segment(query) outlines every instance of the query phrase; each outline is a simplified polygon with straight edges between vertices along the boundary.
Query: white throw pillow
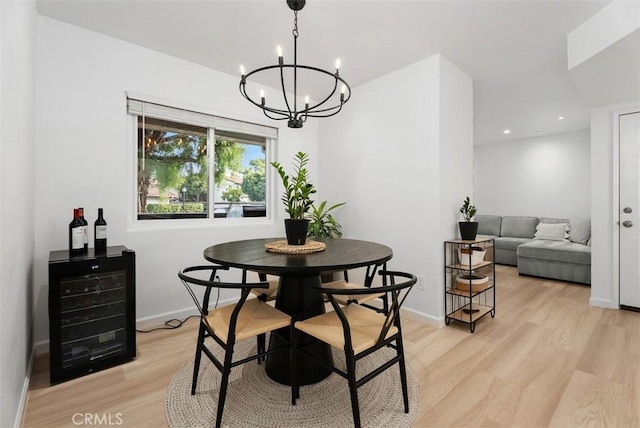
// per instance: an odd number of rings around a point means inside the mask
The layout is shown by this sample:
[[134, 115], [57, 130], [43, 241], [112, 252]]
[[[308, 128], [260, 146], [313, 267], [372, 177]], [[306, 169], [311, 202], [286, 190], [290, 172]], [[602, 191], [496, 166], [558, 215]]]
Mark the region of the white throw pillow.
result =
[[536, 232], [533, 239], [543, 240], [564, 241], [568, 240], [568, 223], [561, 223], [553, 224], [539, 223], [536, 228]]

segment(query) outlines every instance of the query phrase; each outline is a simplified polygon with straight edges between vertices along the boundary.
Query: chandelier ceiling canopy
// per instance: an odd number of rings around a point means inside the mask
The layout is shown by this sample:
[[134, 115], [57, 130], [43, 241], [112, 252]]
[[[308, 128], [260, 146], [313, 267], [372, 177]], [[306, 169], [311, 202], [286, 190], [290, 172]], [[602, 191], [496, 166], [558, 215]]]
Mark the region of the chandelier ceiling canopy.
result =
[[[250, 102], [263, 110], [264, 114], [272, 120], [288, 120], [289, 128], [301, 128], [308, 117], [330, 117], [341, 111], [343, 105], [350, 99], [351, 93], [349, 85], [339, 74], [340, 60], [336, 60], [335, 71], [331, 72], [320, 68], [304, 65], [297, 63], [297, 40], [299, 35], [297, 19], [298, 13], [305, 5], [306, 0], [287, 0], [287, 4], [294, 13], [294, 26], [292, 33], [294, 40], [293, 63], [285, 63], [281, 47], [277, 46], [278, 64], [262, 67], [246, 73], [244, 67], [240, 66], [241, 77], [239, 88], [242, 95]], [[256, 77], [259, 73], [278, 72], [282, 93], [277, 96], [275, 101], [267, 98], [263, 89], [259, 89], [259, 96], [251, 96], [248, 92], [246, 87], [251, 77]], [[298, 104], [299, 91], [298, 82], [307, 76], [315, 80], [319, 77], [328, 82], [327, 93], [320, 97], [321, 101], [311, 101], [307, 93], [305, 94], [304, 107], [299, 109]], [[279, 97], [283, 97], [278, 106], [277, 102]]]

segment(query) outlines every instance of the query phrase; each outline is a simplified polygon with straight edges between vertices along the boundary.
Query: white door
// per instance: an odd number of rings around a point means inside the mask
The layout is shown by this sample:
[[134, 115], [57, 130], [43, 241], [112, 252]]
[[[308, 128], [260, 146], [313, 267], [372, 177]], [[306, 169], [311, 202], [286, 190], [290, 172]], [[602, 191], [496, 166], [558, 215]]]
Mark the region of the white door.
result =
[[619, 116], [620, 172], [619, 219], [620, 267], [620, 305], [640, 308], [640, 112], [636, 112]]

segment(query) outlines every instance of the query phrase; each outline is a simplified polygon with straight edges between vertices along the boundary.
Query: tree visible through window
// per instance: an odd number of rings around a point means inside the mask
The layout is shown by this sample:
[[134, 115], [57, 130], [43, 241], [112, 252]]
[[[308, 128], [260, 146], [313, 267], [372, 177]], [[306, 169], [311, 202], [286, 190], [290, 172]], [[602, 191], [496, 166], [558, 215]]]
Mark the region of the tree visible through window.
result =
[[[137, 210], [139, 219], [266, 216], [266, 170], [266, 141], [263, 137], [221, 132], [207, 128], [153, 118], [138, 116], [138, 193]], [[215, 134], [215, 142], [209, 145], [208, 136]], [[215, 212], [213, 216], [209, 215], [210, 208]], [[210, 156], [209, 151], [212, 146], [214, 153]], [[211, 198], [215, 203], [209, 205]]]

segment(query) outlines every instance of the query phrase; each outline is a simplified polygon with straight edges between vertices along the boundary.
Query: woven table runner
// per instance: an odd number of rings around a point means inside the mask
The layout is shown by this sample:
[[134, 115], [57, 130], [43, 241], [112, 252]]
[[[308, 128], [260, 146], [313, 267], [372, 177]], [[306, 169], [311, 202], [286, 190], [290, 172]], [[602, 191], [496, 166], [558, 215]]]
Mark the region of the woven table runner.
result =
[[267, 251], [275, 253], [288, 254], [305, 254], [317, 252], [322, 251], [326, 249], [326, 244], [322, 242], [314, 241], [307, 239], [304, 245], [289, 245], [286, 240], [282, 240], [266, 243], [265, 247]]

